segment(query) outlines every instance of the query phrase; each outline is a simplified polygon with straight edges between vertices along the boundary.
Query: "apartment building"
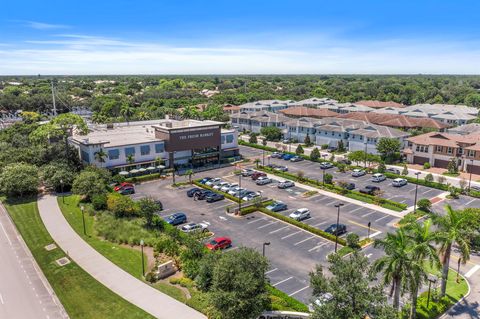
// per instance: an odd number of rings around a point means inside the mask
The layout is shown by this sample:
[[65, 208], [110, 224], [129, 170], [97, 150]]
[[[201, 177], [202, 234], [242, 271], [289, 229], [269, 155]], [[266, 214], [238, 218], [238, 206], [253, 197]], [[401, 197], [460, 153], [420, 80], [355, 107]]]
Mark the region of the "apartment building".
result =
[[464, 125], [476, 119], [478, 115], [479, 111], [477, 108], [470, 107], [462, 105], [431, 104], [430, 104], [418, 104], [399, 109], [397, 113], [406, 116], [420, 118], [431, 118], [443, 123], [453, 126]]
[[252, 112], [252, 113], [243, 111], [242, 112], [233, 114], [230, 116], [231, 120], [231, 125], [235, 128], [240, 131], [248, 131], [256, 133], [260, 133], [261, 128], [271, 126], [277, 127], [283, 130], [285, 128], [284, 124], [289, 118], [284, 115], [280, 113], [275, 113], [267, 111]]
[[296, 105], [296, 102], [292, 100], [288, 100], [284, 101], [280, 100], [262, 100], [254, 102], [246, 103], [239, 106], [240, 112], [251, 113], [255, 112], [266, 111], [275, 113], [279, 111], [287, 108]]
[[286, 116], [295, 118], [306, 117], [318, 118], [335, 117], [339, 114], [338, 113], [331, 111], [327, 109], [322, 109], [310, 107], [302, 106], [294, 106], [296, 107], [292, 107], [282, 110], [278, 112]]
[[480, 174], [480, 132], [465, 134], [459, 134], [432, 132], [408, 138], [408, 145], [404, 152], [409, 163], [419, 164], [430, 163], [433, 167], [447, 168], [449, 162], [452, 158], [456, 160], [460, 170], [476, 174]]
[[[85, 163], [108, 168], [116, 171], [120, 170], [151, 167], [158, 159], [162, 159], [167, 167], [171, 167], [175, 164], [197, 167], [218, 163], [222, 161], [239, 155], [237, 130], [225, 130], [221, 128], [224, 123], [213, 121], [184, 120], [180, 121], [168, 119], [164, 120], [144, 121], [91, 126], [88, 135], [74, 135], [69, 138], [69, 143], [77, 149], [81, 160]], [[101, 162], [97, 155], [100, 150], [107, 155]]]

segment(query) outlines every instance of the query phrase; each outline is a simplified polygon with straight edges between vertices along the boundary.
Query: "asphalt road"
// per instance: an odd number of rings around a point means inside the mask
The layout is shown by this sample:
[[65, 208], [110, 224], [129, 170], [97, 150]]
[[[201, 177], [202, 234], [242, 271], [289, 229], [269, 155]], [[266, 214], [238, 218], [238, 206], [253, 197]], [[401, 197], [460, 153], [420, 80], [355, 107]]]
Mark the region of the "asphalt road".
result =
[[5, 319], [36, 319], [44, 318], [48, 319], [61, 318], [68, 318], [63, 308], [57, 298], [53, 295], [53, 291], [33, 258], [0, 203], [0, 318]]

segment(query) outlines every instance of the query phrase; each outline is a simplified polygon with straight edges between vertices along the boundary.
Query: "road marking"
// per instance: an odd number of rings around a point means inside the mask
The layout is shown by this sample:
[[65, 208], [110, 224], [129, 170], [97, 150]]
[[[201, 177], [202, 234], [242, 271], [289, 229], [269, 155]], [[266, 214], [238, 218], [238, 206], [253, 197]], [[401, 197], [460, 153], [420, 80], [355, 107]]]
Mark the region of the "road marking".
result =
[[272, 234], [287, 228], [290, 226], [286, 226], [281, 228], [280, 228], [276, 230], [269, 232], [269, 234]]
[[278, 270], [278, 268], [274, 268], [274, 269], [268, 271], [264, 274], [268, 274], [273, 272], [277, 270]]
[[364, 207], [360, 207], [355, 209], [351, 211], [349, 212], [352, 213], [353, 213], [363, 208]]
[[477, 199], [472, 199], [472, 200], [466, 203], [465, 206], [467, 206], [476, 200]]
[[5, 237], [6, 237], [8, 242], [11, 247], [12, 245], [12, 243], [2, 223], [0, 223], [0, 227], [2, 228], [4, 235], [5, 233]]
[[424, 192], [423, 191], [423, 195], [425, 195], [429, 193], [435, 189], [430, 189], [428, 190]]
[[378, 231], [376, 232], [372, 234], [371, 234], [369, 238], [372, 238], [377, 236], [381, 234], [383, 232], [380, 231]]
[[327, 221], [326, 221], [313, 225], [313, 227], [316, 227], [327, 223]]
[[[362, 227], [366, 229], [368, 229], [368, 226], [366, 226], [362, 224], [355, 222], [351, 220], [349, 220], [347, 221], [358, 226]], [[370, 229], [374, 231], [379, 231], [379, 230], [372, 227]]]
[[308, 252], [310, 252], [319, 248], [324, 247], [322, 246], [326, 245], [326, 243], [322, 243], [322, 244], [316, 246], [308, 250]]
[[299, 231], [295, 232], [286, 236], [285, 236], [280, 239], [285, 239], [290, 237], [294, 235], [302, 232], [303, 231]]
[[262, 218], [256, 219], [247, 223], [247, 224], [251, 224], [259, 221], [266, 220], [268, 219], [264, 217], [265, 218]]
[[390, 216], [391, 215], [386, 215], [376, 220], [375, 222], [377, 222], [386, 218]]
[[325, 204], [327, 206], [329, 206], [333, 204], [334, 203], [338, 202], [337, 198], [336, 200], [334, 200]]
[[476, 265], [468, 271], [465, 275], [466, 278], [470, 278], [479, 268], [480, 270], [480, 265]]
[[292, 276], [290, 277], [289, 277], [279, 282], [276, 282], [278, 283], [271, 285], [274, 287], [293, 278]]
[[261, 229], [277, 223], [279, 221], [273, 221], [271, 222], [270, 222], [257, 228], [257, 229]]
[[220, 219], [225, 221], [228, 220], [226, 217], [220, 216], [219, 217]]
[[313, 236], [309, 237], [294, 244], [294, 246], [296, 246], [311, 239], [315, 237], [316, 236]]
[[300, 289], [288, 295], [288, 296], [292, 296], [310, 287], [311, 286], [307, 286], [305, 287]]
[[208, 225], [211, 225], [211, 223], [204, 220], [202, 222]]
[[4, 301], [2, 294], [0, 294], [0, 302], [3, 304], [5, 304]]
[[375, 213], [375, 211], [373, 211], [371, 212], [361, 216], [363, 218], [364, 218]]

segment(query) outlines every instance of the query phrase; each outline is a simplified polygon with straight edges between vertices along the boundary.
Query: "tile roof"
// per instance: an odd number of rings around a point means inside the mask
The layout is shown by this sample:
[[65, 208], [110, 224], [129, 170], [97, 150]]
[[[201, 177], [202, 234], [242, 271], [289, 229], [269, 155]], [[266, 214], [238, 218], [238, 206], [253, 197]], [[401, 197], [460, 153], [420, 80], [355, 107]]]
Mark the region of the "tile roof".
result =
[[283, 110], [278, 111], [281, 113], [287, 116], [300, 117], [310, 117], [319, 118], [330, 117], [334, 117], [338, 115], [338, 113], [322, 108], [311, 108], [303, 106], [299, 106], [295, 107], [291, 107]]
[[415, 144], [428, 145], [435, 145], [451, 147], [459, 147], [461, 143], [463, 145], [469, 145], [464, 148], [467, 149], [476, 149], [480, 147], [480, 133], [473, 133], [468, 135], [464, 135], [447, 133], [430, 132], [428, 133], [411, 137], [406, 140]]
[[359, 120], [379, 125], [401, 128], [411, 128], [424, 127], [428, 128], [441, 129], [449, 127], [449, 125], [442, 123], [430, 118], [414, 118], [403, 115], [393, 114], [384, 114], [373, 112], [354, 112], [350, 113], [338, 115], [339, 118], [352, 119]]
[[369, 100], [362, 100], [357, 102], [354, 104], [358, 104], [373, 108], [382, 108], [389, 107], [398, 108], [402, 108], [406, 107], [405, 105], [395, 102], [391, 101], [383, 102], [385, 101]]

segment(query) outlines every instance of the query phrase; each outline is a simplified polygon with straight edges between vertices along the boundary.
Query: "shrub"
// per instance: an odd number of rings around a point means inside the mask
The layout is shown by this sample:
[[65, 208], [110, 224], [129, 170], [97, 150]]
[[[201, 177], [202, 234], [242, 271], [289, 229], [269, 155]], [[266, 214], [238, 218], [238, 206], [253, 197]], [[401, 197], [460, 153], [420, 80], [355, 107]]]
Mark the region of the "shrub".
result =
[[256, 144], [258, 143], [257, 136], [257, 134], [256, 133], [252, 133], [250, 134], [249, 143]]
[[429, 183], [433, 182], [434, 178], [432, 174], [430, 173], [426, 175], [424, 179], [425, 181]]
[[353, 233], [349, 233], [346, 237], [346, 243], [348, 247], [355, 249], [360, 248], [359, 240], [359, 236], [357, 234]]
[[107, 206], [108, 210], [112, 212], [117, 218], [124, 217], [133, 217], [138, 215], [139, 211], [138, 206], [130, 197], [121, 195], [116, 193], [110, 193], [107, 197]]
[[417, 203], [418, 209], [423, 210], [429, 212], [431, 210], [432, 204], [430, 200], [425, 198], [423, 198], [417, 201]]
[[446, 181], [446, 177], [442, 176], [443, 175], [438, 175], [437, 178], [437, 182], [440, 184], [444, 184]]
[[304, 150], [302, 146], [299, 144], [297, 147], [295, 152], [297, 155], [304, 154]]
[[87, 171], [85, 170], [78, 175], [75, 179], [73, 183], [72, 188], [73, 193], [84, 196], [87, 200], [91, 199], [93, 195], [106, 193], [106, 182], [97, 172], [91, 171]]
[[156, 277], [154, 273], [152, 272], [150, 272], [146, 274], [145, 279], [148, 282], [152, 283], [156, 282]]
[[323, 150], [328, 148], [330, 146], [328, 144], [324, 144], [322, 145], [321, 146], [322, 151]]
[[386, 171], [386, 167], [384, 162], [380, 162], [380, 164], [378, 166], [377, 171], [380, 173], [384, 173]]
[[408, 175], [408, 167], [405, 163], [401, 174], [405, 176]]
[[426, 169], [430, 169], [431, 168], [431, 164], [429, 162], [425, 162], [423, 165], [423, 168]]
[[327, 172], [324, 176], [325, 183], [328, 184], [332, 184], [333, 182], [333, 175], [332, 175], [328, 173]]
[[317, 147], [315, 147], [312, 151], [310, 155], [310, 159], [313, 161], [318, 161], [320, 157], [320, 153]]
[[92, 200], [91, 201], [94, 209], [97, 210], [103, 210], [107, 208], [107, 196], [104, 194], [96, 194], [92, 196]]
[[457, 159], [455, 158], [451, 158], [447, 165], [447, 169], [449, 174], [457, 174], [458, 172], [458, 166]]

